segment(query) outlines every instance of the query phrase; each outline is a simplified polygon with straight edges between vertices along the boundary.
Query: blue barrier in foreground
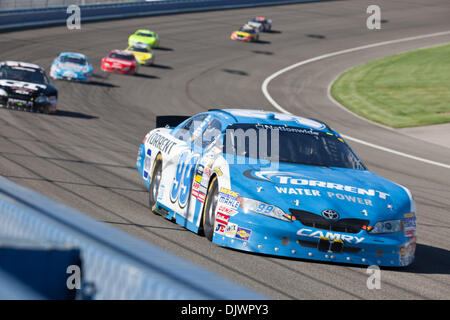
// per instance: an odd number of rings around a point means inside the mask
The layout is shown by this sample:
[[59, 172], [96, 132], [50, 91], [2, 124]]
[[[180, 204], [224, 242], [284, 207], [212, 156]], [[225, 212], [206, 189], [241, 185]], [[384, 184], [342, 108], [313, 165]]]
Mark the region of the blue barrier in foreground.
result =
[[[23, 277], [17, 276], [11, 261], [4, 260], [13, 256], [17, 257], [17, 250], [31, 243], [34, 247], [52, 250], [59, 248], [60, 257], [40, 252], [30, 253], [39, 259], [48, 259], [55, 262], [60, 261], [65, 268], [70, 261], [74, 261], [73, 250], [79, 253], [82, 263], [82, 282], [80, 290], [77, 294], [77, 298], [108, 299], [185, 299], [189, 300], [210, 299], [267, 299], [267, 298], [194, 264], [180, 258], [124, 232], [106, 225], [55, 201], [0, 177], [0, 248], [4, 246], [5, 240], [9, 247], [4, 253], [0, 252], [0, 299], [38, 299], [49, 297], [28, 285]], [[46, 265], [36, 260], [36, 271]], [[33, 270], [33, 263], [30, 262], [27, 270]], [[15, 244], [15, 251], [9, 248]], [[69, 252], [60, 249], [65, 247]]]
[[[181, 13], [251, 7], [277, 5], [309, 2], [328, 1], [326, 0], [160, 0], [162, 1], [140, 2], [133, 2], [109, 4], [89, 5], [80, 6], [81, 12], [81, 23], [104, 20], [157, 15]], [[64, 25], [71, 14], [67, 12], [67, 6], [62, 7], [31, 9], [7, 10], [0, 11], [0, 31], [6, 31], [24, 28], [30, 28], [57, 25]]]

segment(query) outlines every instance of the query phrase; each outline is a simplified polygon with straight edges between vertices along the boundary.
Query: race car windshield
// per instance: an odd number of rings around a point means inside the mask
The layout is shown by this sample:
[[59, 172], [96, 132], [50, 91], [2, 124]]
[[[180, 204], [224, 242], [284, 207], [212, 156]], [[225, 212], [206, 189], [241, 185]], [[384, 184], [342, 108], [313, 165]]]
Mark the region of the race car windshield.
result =
[[131, 61], [134, 60], [134, 56], [132, 55], [128, 55], [116, 53], [111, 53], [110, 58], [120, 59], [125, 60]]
[[139, 33], [136, 35], [140, 36], [149, 37], [153, 37], [154, 35], [150, 33]]
[[143, 47], [131, 47], [130, 50], [133, 51], [138, 52], [147, 53], [150, 51], [147, 48]]
[[256, 33], [254, 29], [246, 28], [240, 28], [239, 31], [241, 31], [253, 34]]
[[63, 63], [72, 63], [80, 65], [86, 65], [87, 63], [86, 59], [82, 58], [72, 57], [68, 56], [64, 56], [60, 58], [60, 61]]
[[314, 166], [335, 167], [366, 170], [365, 166], [348, 145], [339, 137], [334, 134], [305, 128], [271, 125], [249, 124], [235, 124], [228, 127], [225, 132], [223, 144], [224, 153], [250, 158], [289, 163], [309, 165]]
[[19, 81], [35, 83], [47, 84], [48, 80], [45, 74], [39, 70], [24, 68], [13, 68], [6, 66], [0, 69], [0, 79], [3, 79]]

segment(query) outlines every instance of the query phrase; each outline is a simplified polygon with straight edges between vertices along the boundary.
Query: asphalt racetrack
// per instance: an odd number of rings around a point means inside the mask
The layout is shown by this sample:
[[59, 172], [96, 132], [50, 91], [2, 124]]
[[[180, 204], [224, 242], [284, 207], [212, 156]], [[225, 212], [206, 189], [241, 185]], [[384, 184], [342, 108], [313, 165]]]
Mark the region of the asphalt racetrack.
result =
[[[279, 258], [245, 253], [216, 246], [206, 239], [151, 213], [148, 207], [147, 192], [135, 166], [138, 148], [145, 134], [155, 126], [155, 115], [190, 115], [220, 106], [276, 110], [260, 89], [266, 78], [289, 65], [325, 54], [370, 44], [442, 32], [450, 30], [450, 4], [448, 0], [418, 0], [376, 1], [381, 8], [382, 30], [370, 30], [366, 28], [367, 7], [374, 2], [356, 0], [313, 3], [153, 17], [84, 24], [80, 30], [68, 30], [65, 26], [22, 31], [0, 34], [0, 60], [21, 60], [39, 64], [48, 70], [52, 61], [60, 51], [73, 51], [87, 54], [94, 66], [95, 78], [92, 84], [53, 81], [59, 90], [59, 111], [55, 116], [0, 109], [0, 174], [12, 180], [114, 226], [275, 299], [448, 299], [450, 295], [450, 169], [401, 155], [406, 154], [444, 164], [450, 164], [450, 149], [411, 138], [401, 133], [372, 124], [336, 106], [327, 96], [328, 86], [339, 74], [353, 66], [384, 56], [450, 41], [450, 33], [410, 39], [337, 55], [300, 66], [276, 77], [267, 85], [270, 96], [281, 106], [293, 114], [320, 119], [347, 136], [402, 153], [387, 152], [353, 140], [347, 140], [371, 170], [409, 188], [416, 199], [418, 222], [418, 240], [415, 263], [404, 269], [381, 269], [381, 289], [368, 290], [366, 283], [368, 276], [364, 267]], [[139, 28], [150, 28], [160, 33], [161, 48], [156, 51], [155, 67], [141, 67], [138, 76], [101, 73], [100, 60], [112, 49], [125, 49], [129, 35]], [[261, 34], [259, 43], [245, 43], [229, 40], [230, 33], [256, 14], [273, 19], [273, 32]]]

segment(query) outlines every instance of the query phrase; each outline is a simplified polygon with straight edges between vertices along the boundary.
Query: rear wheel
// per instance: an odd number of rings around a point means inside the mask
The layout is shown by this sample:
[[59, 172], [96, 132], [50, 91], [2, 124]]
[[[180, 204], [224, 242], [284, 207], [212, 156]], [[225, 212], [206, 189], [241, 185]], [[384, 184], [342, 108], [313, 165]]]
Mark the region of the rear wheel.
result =
[[203, 227], [204, 233], [206, 238], [212, 241], [216, 216], [215, 214], [217, 206], [218, 200], [218, 182], [216, 176], [214, 176], [211, 181], [208, 190], [203, 211]]
[[153, 213], [157, 214], [156, 210], [156, 206], [158, 197], [158, 193], [161, 181], [162, 173], [162, 158], [160, 154], [156, 157], [156, 158], [154, 162], [152, 172], [150, 185], [149, 190], [149, 203], [150, 207], [153, 212]]

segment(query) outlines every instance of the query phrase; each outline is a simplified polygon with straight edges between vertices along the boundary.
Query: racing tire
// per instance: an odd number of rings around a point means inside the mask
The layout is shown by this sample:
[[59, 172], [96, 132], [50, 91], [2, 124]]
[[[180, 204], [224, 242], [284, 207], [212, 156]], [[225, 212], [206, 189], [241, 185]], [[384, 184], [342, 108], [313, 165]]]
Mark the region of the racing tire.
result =
[[158, 154], [153, 164], [151, 179], [151, 180], [149, 188], [149, 204], [150, 208], [154, 214], [158, 214], [156, 211], [156, 207], [157, 203], [158, 195], [159, 188], [162, 176], [162, 155]]
[[205, 204], [203, 210], [203, 231], [206, 238], [211, 241], [213, 237], [216, 217], [215, 214], [217, 206], [218, 200], [218, 195], [219, 191], [217, 177], [213, 176], [210, 183], [205, 201]]

